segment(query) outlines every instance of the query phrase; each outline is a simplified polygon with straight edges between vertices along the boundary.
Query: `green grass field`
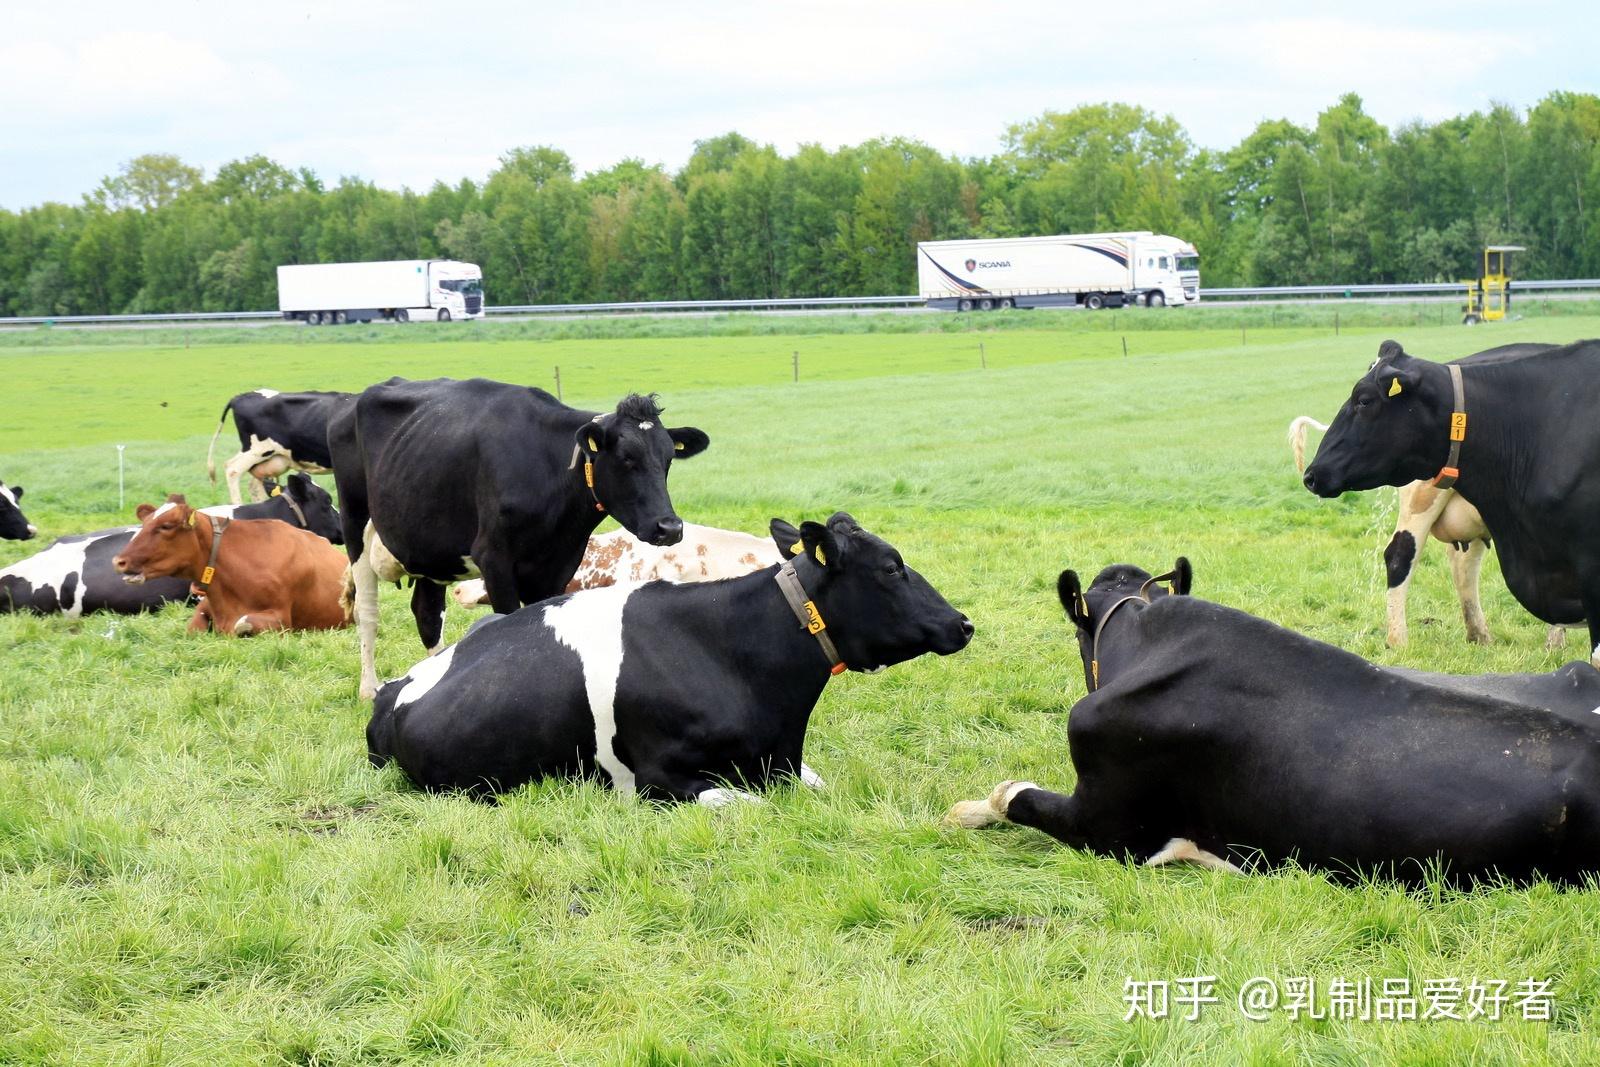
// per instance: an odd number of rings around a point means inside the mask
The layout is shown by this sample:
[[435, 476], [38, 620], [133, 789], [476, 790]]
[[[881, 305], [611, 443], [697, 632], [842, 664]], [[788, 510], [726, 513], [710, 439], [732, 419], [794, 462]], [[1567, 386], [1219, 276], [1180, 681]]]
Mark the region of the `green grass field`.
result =
[[[1180, 553], [1194, 561], [1196, 591], [1384, 662], [1460, 672], [1550, 670], [1584, 651], [1546, 652], [1543, 627], [1514, 604], [1490, 559], [1483, 597], [1496, 645], [1466, 646], [1443, 554], [1434, 545], [1412, 587], [1412, 646], [1384, 648], [1381, 548], [1393, 527], [1393, 491], [1320, 502], [1299, 487], [1282, 433], [1296, 413], [1329, 418], [1387, 335], [1434, 359], [1514, 340], [1567, 340], [1600, 334], [1600, 318], [1559, 315], [1470, 330], [1379, 316], [1334, 334], [1323, 324], [1268, 325], [1175, 313], [1123, 332], [1042, 317], [990, 329], [872, 331], [812, 319], [809, 332], [751, 334], [676, 326], [658, 336], [539, 336], [491, 323], [435, 335], [385, 330], [359, 344], [282, 329], [220, 339], [46, 334], [0, 338], [8, 417], [0, 427], [0, 478], [27, 486], [26, 512], [47, 536], [106, 526], [172, 490], [212, 503], [203, 454], [225, 398], [246, 388], [355, 388], [389, 376], [482, 375], [551, 387], [558, 365], [567, 401], [598, 408], [635, 389], [661, 392], [670, 422], [707, 429], [712, 449], [673, 473], [673, 498], [686, 519], [753, 531], [844, 509], [895, 544], [979, 629], [966, 652], [831, 683], [812, 720], [806, 759], [831, 783], [827, 791], [774, 790], [767, 806], [713, 811], [636, 804], [592, 785], [546, 782], [491, 805], [419, 793], [366, 763], [354, 632], [236, 640], [184, 636], [185, 610], [136, 619], [0, 619], [0, 1063], [617, 1063], [621, 1064], [1600, 1063], [1600, 907], [1592, 890], [1341, 887], [1306, 871], [1237, 878], [1186, 869], [1145, 870], [1071, 851], [1021, 827], [971, 833], [940, 828], [944, 810], [1011, 777], [1069, 790], [1065, 713], [1085, 689], [1074, 641], [1053, 595], [1056, 573], [1126, 561], [1162, 570]], [[1362, 979], [1549, 979], [1555, 1018], [1469, 1022], [1247, 1021], [1231, 999], [1251, 976]], [[1124, 980], [1216, 975], [1219, 998], [1197, 1021], [1124, 1021]], [[421, 654], [403, 595], [385, 592], [379, 674], [400, 676]], [[117, 510], [117, 443], [126, 444], [126, 504]], [[458, 637], [474, 616], [452, 605], [446, 638]], [[0, 565], [42, 547], [0, 541]]]

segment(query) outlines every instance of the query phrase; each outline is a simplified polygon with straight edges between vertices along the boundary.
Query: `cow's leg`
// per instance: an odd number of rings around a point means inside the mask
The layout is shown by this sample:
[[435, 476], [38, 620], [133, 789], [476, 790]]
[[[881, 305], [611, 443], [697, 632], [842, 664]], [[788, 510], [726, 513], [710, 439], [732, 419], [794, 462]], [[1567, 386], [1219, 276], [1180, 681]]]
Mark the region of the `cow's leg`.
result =
[[1450, 494], [1418, 481], [1399, 489], [1395, 532], [1384, 552], [1387, 586], [1387, 644], [1391, 647], [1404, 647], [1408, 641], [1408, 627], [1406, 607], [1409, 583], [1431, 530], [1448, 501]]
[[964, 801], [956, 803], [945, 816], [945, 824], [970, 829], [977, 829], [1008, 820], [1010, 803], [1018, 794], [1026, 790], [1042, 790], [1034, 783], [1026, 781], [1013, 781], [1007, 780], [998, 784], [987, 798], [975, 801]]
[[250, 612], [235, 621], [232, 632], [235, 636], [244, 637], [260, 633], [288, 629], [287, 621], [278, 611]]
[[360, 653], [360, 683], [359, 694], [362, 699], [372, 699], [377, 693], [377, 680], [375, 666], [375, 642], [378, 630], [378, 578], [372, 567], [370, 552], [365, 552], [350, 564], [350, 573], [354, 588], [353, 602], [355, 621], [358, 629]]
[[712, 808], [719, 808], [739, 804], [747, 804], [762, 805], [766, 803], [763, 799], [746, 791], [724, 787], [710, 787], [695, 793], [694, 800], [701, 805]]
[[206, 632], [211, 628], [211, 620], [209, 612], [206, 607], [206, 602], [202, 599], [195, 609], [187, 628], [187, 632], [191, 634]]
[[255, 457], [241, 451], [227, 460], [224, 467], [225, 479], [228, 489], [230, 502], [236, 505], [243, 503], [240, 487], [240, 481], [255, 461]]
[[1243, 873], [1237, 866], [1213, 853], [1199, 848], [1194, 841], [1184, 838], [1173, 838], [1160, 850], [1146, 860], [1144, 866], [1153, 867], [1176, 863], [1186, 863], [1229, 873]]
[[826, 788], [826, 781], [808, 765], [802, 762], [799, 771], [799, 779], [803, 785], [809, 788], [818, 790]]
[[1470, 541], [1464, 551], [1452, 545], [1449, 550], [1453, 576], [1469, 643], [1490, 644], [1492, 640], [1482, 610], [1479, 592], [1479, 579], [1481, 568], [1488, 546], [1485, 540]]
[[1566, 646], [1568, 629], [1560, 625], [1550, 625], [1548, 629], [1545, 644], [1546, 650], [1557, 650]]
[[442, 646], [442, 634], [446, 610], [446, 591], [444, 586], [423, 578], [416, 578], [412, 593], [411, 607], [421, 641], [430, 656], [436, 654]]
[[510, 551], [494, 545], [480, 543], [473, 546], [472, 557], [478, 568], [488, 596], [492, 611], [497, 614], [509, 614], [522, 607], [515, 564]]

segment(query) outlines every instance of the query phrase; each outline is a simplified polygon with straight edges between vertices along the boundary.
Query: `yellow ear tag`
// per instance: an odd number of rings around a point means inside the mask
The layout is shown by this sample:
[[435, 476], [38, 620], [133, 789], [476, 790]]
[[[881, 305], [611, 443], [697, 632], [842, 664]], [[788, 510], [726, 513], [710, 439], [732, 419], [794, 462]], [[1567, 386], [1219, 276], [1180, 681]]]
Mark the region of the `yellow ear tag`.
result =
[[276, 497], [282, 495], [282, 487], [275, 486], [269, 495], [271, 497]]
[[1397, 377], [1392, 379], [1391, 386], [1388, 391], [1387, 395], [1391, 397], [1398, 395], [1403, 391]]
[[197, 513], [192, 511], [187, 521], [187, 525], [191, 527], [195, 526]]
[[588, 445], [591, 452], [599, 452], [599, 447], [592, 435], [588, 435], [587, 438]]
[[815, 548], [815, 555], [816, 559], [819, 564], [826, 565], [826, 558], [822, 548], [820, 545]]
[[682, 451], [686, 450], [686, 444], [683, 442], [675, 442], [674, 447], [676, 451]]

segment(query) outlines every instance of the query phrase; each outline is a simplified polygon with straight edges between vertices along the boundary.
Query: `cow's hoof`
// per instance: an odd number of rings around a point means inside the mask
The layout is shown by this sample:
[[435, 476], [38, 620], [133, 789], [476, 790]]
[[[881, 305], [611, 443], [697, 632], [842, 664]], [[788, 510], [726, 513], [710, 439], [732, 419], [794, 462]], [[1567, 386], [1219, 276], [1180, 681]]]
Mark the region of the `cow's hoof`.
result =
[[701, 805], [711, 808], [721, 808], [740, 804], [764, 805], [765, 801], [761, 798], [741, 790], [725, 788], [713, 788], [700, 792], [696, 797], [696, 801]]
[[818, 790], [826, 788], [826, 781], [810, 767], [802, 762], [800, 769], [799, 778], [802, 784], [809, 788]]
[[255, 628], [247, 616], [238, 620], [235, 624], [233, 630], [234, 635], [240, 637], [245, 637], [250, 636], [255, 633]]
[[1006, 820], [1009, 804], [1012, 798], [1024, 788], [1038, 788], [1031, 782], [1008, 780], [998, 784], [987, 798], [982, 800], [957, 802], [947, 813], [943, 821], [946, 826], [969, 829], [978, 829]]

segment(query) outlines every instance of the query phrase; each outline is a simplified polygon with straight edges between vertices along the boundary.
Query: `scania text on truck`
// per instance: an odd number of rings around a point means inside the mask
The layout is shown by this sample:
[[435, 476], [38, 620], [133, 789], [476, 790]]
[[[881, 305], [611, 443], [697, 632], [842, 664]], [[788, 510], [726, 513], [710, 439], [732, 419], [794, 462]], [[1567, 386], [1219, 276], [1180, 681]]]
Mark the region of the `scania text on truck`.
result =
[[919, 289], [929, 308], [964, 311], [1021, 308], [1082, 306], [1094, 310], [1131, 304], [1179, 306], [1199, 302], [1199, 256], [1193, 245], [1177, 237], [1145, 231], [923, 242], [917, 246]]
[[476, 264], [450, 260], [408, 260], [351, 263], [284, 265], [278, 267], [279, 308], [285, 319], [304, 321], [314, 326], [389, 319], [399, 322], [477, 319], [485, 315], [481, 268]]

